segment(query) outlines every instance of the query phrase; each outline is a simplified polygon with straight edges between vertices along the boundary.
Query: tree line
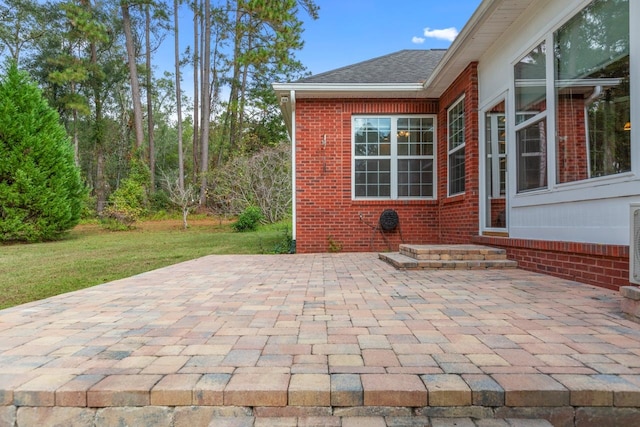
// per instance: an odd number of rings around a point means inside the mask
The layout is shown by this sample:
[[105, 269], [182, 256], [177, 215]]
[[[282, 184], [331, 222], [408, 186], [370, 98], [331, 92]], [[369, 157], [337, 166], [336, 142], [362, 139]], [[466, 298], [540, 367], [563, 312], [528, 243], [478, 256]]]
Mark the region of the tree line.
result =
[[[51, 107], [56, 110], [72, 144], [75, 162], [91, 195], [89, 204], [98, 215], [121, 210], [126, 203], [160, 209], [171, 203], [183, 205], [196, 202], [202, 207], [225, 213], [236, 213], [249, 205], [263, 205], [251, 187], [258, 187], [282, 204], [281, 194], [290, 184], [268, 174], [287, 173], [286, 149], [281, 146], [288, 139], [270, 82], [297, 79], [305, 74], [304, 68], [294, 55], [302, 46], [302, 20], [305, 15], [317, 20], [319, 8], [313, 0], [175, 0], [72, 0], [60, 1], [22, 0], [0, 0], [0, 54], [28, 73], [38, 86]], [[173, 70], [163, 70], [157, 56], [160, 44], [172, 42], [173, 46]], [[264, 191], [264, 185], [248, 182], [245, 189], [237, 186], [251, 178], [284, 186]], [[181, 50], [184, 21], [192, 24], [187, 48]], [[265, 207], [265, 217], [276, 220], [282, 219], [281, 208]], [[193, 95], [185, 96], [185, 86]]]

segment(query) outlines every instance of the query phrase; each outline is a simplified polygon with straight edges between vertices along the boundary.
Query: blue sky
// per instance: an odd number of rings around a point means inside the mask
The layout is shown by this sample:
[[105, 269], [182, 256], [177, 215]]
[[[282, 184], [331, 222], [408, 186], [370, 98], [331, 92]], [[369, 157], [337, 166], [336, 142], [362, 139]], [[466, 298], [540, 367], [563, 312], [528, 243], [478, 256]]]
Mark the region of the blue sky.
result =
[[319, 19], [314, 21], [304, 15], [304, 33], [305, 47], [296, 55], [313, 75], [405, 49], [448, 48], [456, 31], [460, 31], [482, 0], [315, 0], [320, 7]]
[[[296, 53], [297, 57], [313, 75], [406, 49], [448, 48], [456, 32], [461, 30], [482, 0], [315, 0], [320, 7], [318, 20], [311, 20], [305, 12], [301, 16], [304, 22], [304, 48]], [[173, 35], [169, 33], [155, 57], [159, 71], [165, 69], [173, 73]], [[180, 15], [180, 43], [183, 50], [188, 45], [192, 45], [192, 14], [186, 5], [182, 5]], [[192, 96], [192, 83], [193, 79], [191, 67], [186, 66], [182, 68], [183, 84], [182, 89], [188, 96]]]

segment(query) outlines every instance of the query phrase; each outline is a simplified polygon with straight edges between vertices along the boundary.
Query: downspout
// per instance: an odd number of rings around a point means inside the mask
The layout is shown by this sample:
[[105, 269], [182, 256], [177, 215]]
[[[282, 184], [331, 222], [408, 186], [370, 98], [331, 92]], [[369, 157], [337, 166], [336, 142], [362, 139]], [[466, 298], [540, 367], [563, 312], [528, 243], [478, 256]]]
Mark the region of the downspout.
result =
[[[585, 125], [586, 145], [586, 149], [588, 154], [591, 138], [589, 131], [589, 127], [588, 110], [590, 105], [598, 98], [602, 95], [603, 90], [602, 86], [599, 85], [594, 88], [594, 90], [591, 95], [586, 98], [584, 102], [584, 115]], [[587, 163], [588, 173], [591, 177], [592, 169], [591, 160], [591, 156], [587, 154]], [[566, 151], [566, 145], [565, 148]]]
[[292, 189], [291, 187], [292, 195], [292, 241], [290, 250], [291, 254], [296, 252], [297, 206], [296, 202], [297, 198], [296, 185], [296, 112], [295, 114], [296, 107], [295, 90], [291, 90], [290, 93], [291, 115], [291, 132], [290, 136], [291, 140], [291, 157]]
[[603, 87], [599, 85], [595, 86], [594, 90], [590, 96], [584, 101], [585, 106], [587, 106], [593, 102], [596, 99], [601, 96]]

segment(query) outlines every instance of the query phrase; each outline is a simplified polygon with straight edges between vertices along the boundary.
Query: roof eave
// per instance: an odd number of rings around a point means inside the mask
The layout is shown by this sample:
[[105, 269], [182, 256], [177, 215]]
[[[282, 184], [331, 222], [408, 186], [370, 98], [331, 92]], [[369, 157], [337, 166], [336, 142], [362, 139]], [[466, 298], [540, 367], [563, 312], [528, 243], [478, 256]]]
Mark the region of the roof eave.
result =
[[310, 98], [329, 98], [344, 97], [348, 98], [355, 97], [394, 97], [398, 96], [409, 97], [417, 97], [426, 98], [428, 96], [422, 83], [313, 83], [273, 83], [272, 87], [278, 95], [287, 96], [292, 90], [296, 92], [297, 99]]
[[[514, 0], [508, 2], [504, 0], [483, 0], [449, 48], [423, 86], [439, 96], [452, 84], [454, 80], [470, 63], [479, 61], [485, 53], [501, 36], [530, 4], [532, 0]], [[499, 19], [493, 15], [499, 10]]]

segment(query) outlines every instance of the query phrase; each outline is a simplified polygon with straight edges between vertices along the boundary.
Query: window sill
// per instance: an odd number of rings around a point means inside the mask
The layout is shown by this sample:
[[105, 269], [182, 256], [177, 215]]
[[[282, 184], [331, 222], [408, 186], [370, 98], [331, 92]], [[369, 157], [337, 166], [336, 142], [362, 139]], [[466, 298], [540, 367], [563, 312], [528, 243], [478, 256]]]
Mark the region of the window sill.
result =
[[447, 204], [452, 204], [461, 202], [465, 200], [465, 193], [461, 193], [463, 194], [458, 194], [454, 196], [450, 196], [445, 199], [444, 202], [445, 206]]
[[398, 206], [411, 205], [437, 205], [437, 199], [352, 199], [352, 204], [357, 205], [394, 205]]

